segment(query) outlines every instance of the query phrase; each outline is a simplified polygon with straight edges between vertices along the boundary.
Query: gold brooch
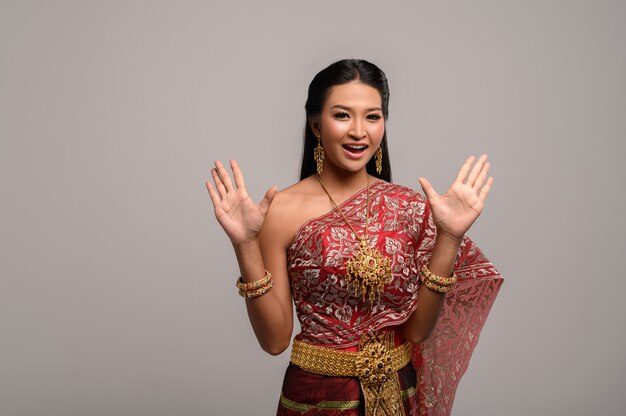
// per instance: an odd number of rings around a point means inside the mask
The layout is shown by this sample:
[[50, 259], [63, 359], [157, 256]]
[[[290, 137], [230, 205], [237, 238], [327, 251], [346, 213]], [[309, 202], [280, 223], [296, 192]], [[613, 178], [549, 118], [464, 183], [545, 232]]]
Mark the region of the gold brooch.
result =
[[369, 247], [364, 237], [360, 242], [356, 256], [347, 261], [346, 266], [347, 271], [346, 276], [347, 283], [354, 285], [355, 294], [360, 293], [364, 300], [368, 293], [370, 302], [372, 302], [379, 297], [384, 290], [384, 285], [390, 282], [391, 272], [390, 259], [382, 255], [378, 249]]

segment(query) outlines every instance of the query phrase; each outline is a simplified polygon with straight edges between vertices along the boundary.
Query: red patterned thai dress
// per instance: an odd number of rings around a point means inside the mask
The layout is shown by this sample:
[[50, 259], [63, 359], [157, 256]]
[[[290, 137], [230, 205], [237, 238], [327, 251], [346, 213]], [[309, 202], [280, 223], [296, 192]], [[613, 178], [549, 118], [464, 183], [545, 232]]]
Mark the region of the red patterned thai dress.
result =
[[[301, 226], [288, 250], [287, 264], [294, 302], [301, 329], [295, 339], [315, 345], [354, 351], [363, 333], [394, 328], [405, 322], [417, 307], [417, 292], [420, 288], [419, 268], [429, 261], [436, 233], [427, 200], [411, 189], [384, 181], [369, 185], [370, 214], [368, 241], [391, 260], [392, 276], [378, 302], [365, 301], [345, 282], [345, 262], [352, 257], [364, 233], [368, 188], [362, 189], [339, 206], [359, 235], [355, 236], [337, 209], [308, 221]], [[457, 384], [466, 369], [486, 318], [502, 283], [502, 276], [467, 236], [462, 241], [454, 268], [459, 284], [446, 295], [444, 307], [433, 332], [427, 340], [413, 347], [413, 362], [398, 371], [402, 399], [406, 415], [450, 415]], [[290, 363], [286, 373], [278, 407], [278, 415], [363, 415], [364, 409], [363, 397], [358, 378], [344, 377], [330, 377], [309, 373]]]

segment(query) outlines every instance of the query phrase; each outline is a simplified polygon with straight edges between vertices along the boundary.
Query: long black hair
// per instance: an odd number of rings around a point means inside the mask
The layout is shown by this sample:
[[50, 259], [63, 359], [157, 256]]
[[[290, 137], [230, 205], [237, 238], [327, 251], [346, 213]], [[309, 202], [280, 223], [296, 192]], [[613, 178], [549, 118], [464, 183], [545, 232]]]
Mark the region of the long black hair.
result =
[[[321, 71], [314, 77], [309, 86], [307, 100], [305, 106], [306, 116], [304, 132], [304, 144], [300, 178], [301, 180], [315, 173], [317, 168], [314, 159], [314, 150], [317, 145], [317, 139], [308, 121], [320, 117], [324, 102], [328, 95], [330, 89], [334, 86], [348, 83], [355, 80], [375, 88], [380, 94], [382, 102], [382, 111], [385, 123], [388, 117], [389, 90], [386, 76], [382, 70], [368, 61], [356, 59], [346, 59], [335, 62]], [[367, 173], [391, 183], [391, 170], [387, 140], [386, 128], [380, 146], [383, 153], [381, 174], [376, 173], [375, 164], [375, 157], [371, 158], [366, 167]]]

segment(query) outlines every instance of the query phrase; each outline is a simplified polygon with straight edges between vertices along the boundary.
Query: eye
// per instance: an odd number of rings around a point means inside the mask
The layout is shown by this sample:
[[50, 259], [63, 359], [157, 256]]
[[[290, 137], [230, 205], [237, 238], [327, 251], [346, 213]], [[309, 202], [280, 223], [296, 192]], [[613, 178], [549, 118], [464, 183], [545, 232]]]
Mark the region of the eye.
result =
[[366, 117], [370, 120], [376, 121], [381, 119], [383, 117], [379, 114], [375, 113], [374, 114], [370, 114]]
[[337, 119], [345, 119], [349, 117], [349, 114], [346, 112], [337, 112], [339, 113], [335, 113], [334, 116]]

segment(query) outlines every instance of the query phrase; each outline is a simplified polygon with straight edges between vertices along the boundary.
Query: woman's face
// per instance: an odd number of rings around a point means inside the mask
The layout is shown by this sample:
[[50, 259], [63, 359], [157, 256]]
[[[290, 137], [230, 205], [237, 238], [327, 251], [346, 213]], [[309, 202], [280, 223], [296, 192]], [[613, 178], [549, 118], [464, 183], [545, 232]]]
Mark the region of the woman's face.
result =
[[334, 86], [331, 90], [324, 104], [319, 120], [311, 124], [315, 134], [320, 137], [325, 151], [324, 169], [337, 169], [341, 171], [356, 172], [364, 168], [379, 147], [385, 131], [385, 123], [382, 111], [382, 100], [380, 94], [375, 88], [357, 81], [353, 81], [348, 83]]

